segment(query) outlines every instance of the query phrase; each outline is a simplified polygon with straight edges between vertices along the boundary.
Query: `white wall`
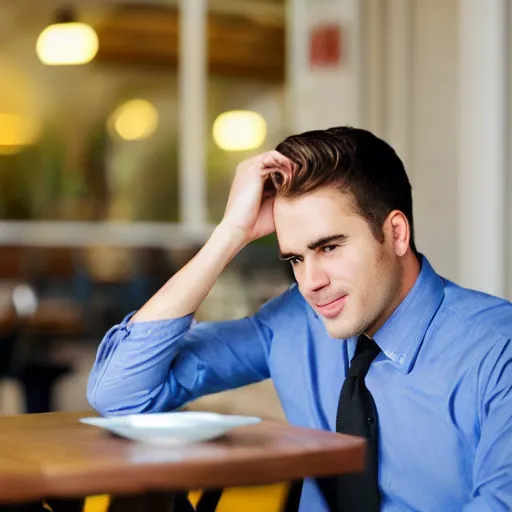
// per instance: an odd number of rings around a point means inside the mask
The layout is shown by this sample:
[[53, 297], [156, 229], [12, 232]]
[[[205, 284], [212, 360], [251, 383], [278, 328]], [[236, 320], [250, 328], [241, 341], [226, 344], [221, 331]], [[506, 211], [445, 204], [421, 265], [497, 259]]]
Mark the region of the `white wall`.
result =
[[439, 273], [453, 280], [458, 279], [457, 264], [458, 259], [457, 240], [457, 32], [457, 3], [453, 0], [414, 0], [412, 12], [412, 94], [411, 111], [412, 117], [411, 170], [415, 208], [415, 219], [418, 247], [429, 259]]
[[[461, 3], [456, 0], [360, 0], [357, 5], [359, 16], [352, 16], [351, 23], [358, 26], [361, 61], [359, 67], [344, 69], [359, 87], [356, 94], [351, 88], [338, 86], [333, 89], [344, 92], [332, 110], [333, 101], [328, 103], [333, 115], [343, 124], [346, 98], [361, 104], [360, 126], [370, 129], [390, 143], [402, 158], [412, 183], [417, 246], [429, 259], [437, 271], [445, 277], [469, 286], [476, 282], [483, 291], [491, 288], [492, 258], [486, 257], [474, 267], [480, 274], [480, 282], [463, 274], [463, 262], [467, 267], [470, 251], [463, 254], [460, 241], [464, 216], [459, 213], [461, 186], [465, 176], [459, 141], [462, 118], [460, 104], [464, 84], [459, 83], [460, 66], [459, 29]], [[322, 102], [307, 96], [305, 90], [330, 91], [326, 76], [311, 88], [312, 77], [292, 59], [292, 88], [295, 92], [295, 110], [302, 114], [301, 120], [311, 129], [313, 113], [320, 124], [329, 116], [322, 112]], [[508, 282], [508, 290], [496, 292], [512, 298], [512, 207], [509, 203], [507, 215], [506, 275], [497, 278]], [[304, 27], [310, 26], [304, 17], [295, 19], [296, 39], [304, 42]], [[340, 14], [350, 6], [356, 11], [353, 2], [346, 0], [330, 0], [331, 4], [337, 6]], [[508, 183], [508, 198], [512, 196], [512, 160], [509, 148]], [[509, 74], [509, 100], [512, 104], [512, 63]], [[512, 105], [510, 106], [508, 139], [511, 140], [510, 121], [512, 117]], [[508, 3], [508, 15], [512, 22], [512, 5]], [[512, 41], [509, 33], [508, 51], [512, 54]], [[292, 5], [312, 5], [295, 0]], [[481, 112], [477, 110], [471, 118], [477, 119]], [[296, 48], [292, 55], [304, 54]], [[480, 37], [485, 38], [484, 30]]]
[[[287, 49], [288, 109], [289, 126], [292, 132], [300, 132], [346, 124], [357, 126], [361, 123], [360, 68], [362, 62], [360, 50], [360, 22], [361, 2], [357, 0], [289, 0], [287, 13], [288, 33]], [[326, 67], [313, 66], [309, 61], [310, 34], [317, 26], [335, 25], [341, 28], [341, 61], [337, 64]]]
[[457, 279], [457, 116], [456, 105], [457, 89], [457, 1], [450, 0], [364, 0], [362, 33], [363, 61], [363, 124], [392, 145], [404, 162], [413, 187], [416, 238], [418, 249], [426, 255], [439, 273], [451, 279]]

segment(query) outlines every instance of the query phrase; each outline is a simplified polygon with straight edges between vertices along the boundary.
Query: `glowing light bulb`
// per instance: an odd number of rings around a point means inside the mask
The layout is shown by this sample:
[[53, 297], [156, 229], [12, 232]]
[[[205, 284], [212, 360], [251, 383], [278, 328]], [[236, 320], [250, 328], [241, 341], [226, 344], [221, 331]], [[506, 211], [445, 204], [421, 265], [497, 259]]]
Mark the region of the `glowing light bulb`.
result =
[[94, 29], [90, 26], [86, 24], [77, 22], [70, 22], [68, 23], [59, 23], [51, 25], [44, 29], [37, 40], [36, 49], [39, 58], [45, 65], [74, 65], [85, 64], [93, 60], [96, 55], [99, 48], [99, 42], [98, 37]]
[[158, 112], [154, 106], [146, 100], [140, 99], [133, 99], [119, 106], [112, 114], [109, 120], [109, 127], [110, 131], [114, 131], [118, 136], [127, 141], [134, 141], [146, 139], [154, 133], [159, 123], [159, 117]]
[[265, 140], [267, 133], [267, 125], [265, 120], [258, 112], [238, 110], [226, 112], [218, 116], [213, 125], [213, 136], [216, 143], [220, 148], [229, 151], [239, 151], [255, 149], [261, 146]]

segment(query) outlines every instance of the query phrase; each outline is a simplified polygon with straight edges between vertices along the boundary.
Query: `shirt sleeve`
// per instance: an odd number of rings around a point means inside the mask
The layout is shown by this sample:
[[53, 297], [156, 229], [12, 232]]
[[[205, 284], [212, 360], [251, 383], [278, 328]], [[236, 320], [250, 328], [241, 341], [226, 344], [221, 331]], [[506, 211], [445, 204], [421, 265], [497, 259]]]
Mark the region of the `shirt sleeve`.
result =
[[510, 512], [512, 508], [512, 343], [509, 339], [506, 343], [499, 344], [499, 354], [494, 359], [482, 402], [480, 436], [475, 458], [473, 476], [473, 489], [471, 500], [464, 508], [463, 512]]
[[88, 401], [101, 415], [116, 415], [158, 412], [173, 410], [200, 396], [260, 381], [270, 377], [267, 361], [271, 343], [281, 310], [289, 304], [290, 290], [265, 305], [253, 316], [233, 321], [194, 323], [192, 315], [171, 320], [130, 323], [131, 313], [118, 325], [113, 326], [105, 335], [98, 349], [96, 360], [90, 374], [87, 389]]

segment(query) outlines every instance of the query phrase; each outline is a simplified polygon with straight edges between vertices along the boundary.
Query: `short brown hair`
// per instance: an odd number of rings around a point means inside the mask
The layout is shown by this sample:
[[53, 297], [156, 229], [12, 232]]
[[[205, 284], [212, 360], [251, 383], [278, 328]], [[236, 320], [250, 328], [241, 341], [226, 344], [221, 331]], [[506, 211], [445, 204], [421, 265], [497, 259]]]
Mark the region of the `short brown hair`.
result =
[[272, 173], [271, 178], [276, 196], [292, 199], [322, 187], [333, 186], [343, 192], [351, 194], [354, 200], [357, 213], [367, 221], [376, 239], [382, 243], [384, 239], [382, 228], [385, 220], [391, 211], [400, 210], [408, 220], [411, 229], [410, 248], [417, 254], [414, 239], [413, 214], [411, 186], [403, 164], [401, 160], [391, 146], [368, 131], [347, 126], [307, 132], [288, 137], [276, 147], [277, 151], [290, 159], [297, 167], [288, 180], [283, 173]]

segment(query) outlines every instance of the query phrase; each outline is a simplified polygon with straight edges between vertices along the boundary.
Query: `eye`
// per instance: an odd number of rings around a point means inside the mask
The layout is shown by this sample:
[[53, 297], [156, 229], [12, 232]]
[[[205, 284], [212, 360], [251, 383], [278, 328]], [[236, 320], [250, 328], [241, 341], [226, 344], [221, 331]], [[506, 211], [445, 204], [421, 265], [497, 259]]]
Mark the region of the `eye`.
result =
[[330, 253], [334, 251], [338, 246], [336, 245], [329, 245], [322, 247], [322, 251], [326, 253]]
[[294, 257], [293, 257], [289, 260], [292, 266], [296, 266], [301, 260], [302, 262], [302, 257], [298, 256]]

